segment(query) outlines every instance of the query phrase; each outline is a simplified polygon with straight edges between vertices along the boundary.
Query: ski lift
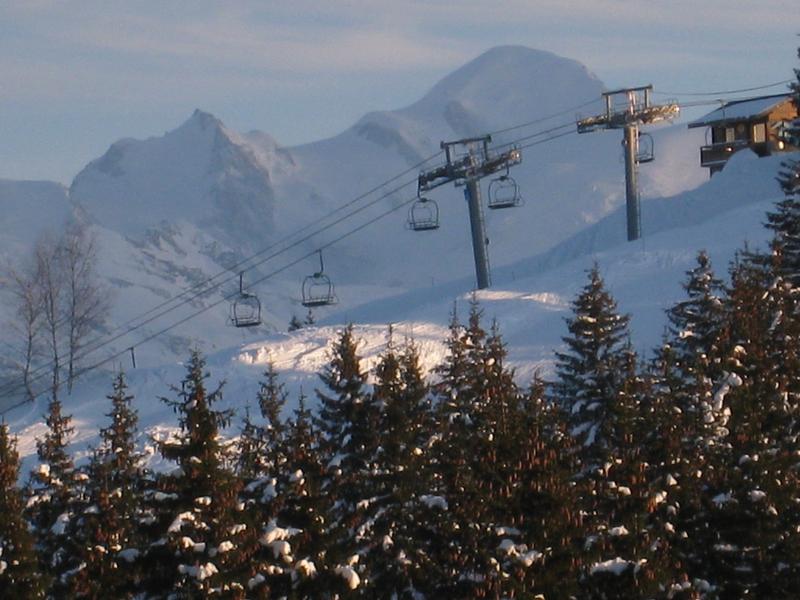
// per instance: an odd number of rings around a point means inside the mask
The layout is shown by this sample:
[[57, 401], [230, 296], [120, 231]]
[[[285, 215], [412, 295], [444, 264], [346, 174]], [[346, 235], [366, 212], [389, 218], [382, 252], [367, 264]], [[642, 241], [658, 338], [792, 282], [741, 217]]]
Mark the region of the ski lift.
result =
[[643, 133], [639, 132], [636, 155], [636, 163], [648, 163], [654, 161], [654, 144], [652, 136], [647, 133]]
[[243, 273], [239, 273], [239, 293], [231, 304], [230, 309], [230, 322], [236, 327], [251, 327], [261, 325], [261, 305], [258, 297], [254, 294], [243, 291]]
[[489, 186], [488, 195], [489, 193], [488, 209], [502, 209], [520, 206], [522, 202], [519, 192], [519, 187], [515, 180], [508, 173], [508, 168], [506, 174], [492, 180]]
[[330, 279], [324, 272], [323, 260], [321, 251], [319, 250], [320, 270], [312, 275], [307, 276], [304, 280], [302, 286], [302, 305], [310, 308], [315, 307], [336, 304], [337, 300], [334, 291], [334, 287]]
[[425, 197], [420, 197], [410, 206], [407, 225], [410, 230], [417, 231], [434, 230], [439, 228], [439, 212], [437, 203], [434, 201]]

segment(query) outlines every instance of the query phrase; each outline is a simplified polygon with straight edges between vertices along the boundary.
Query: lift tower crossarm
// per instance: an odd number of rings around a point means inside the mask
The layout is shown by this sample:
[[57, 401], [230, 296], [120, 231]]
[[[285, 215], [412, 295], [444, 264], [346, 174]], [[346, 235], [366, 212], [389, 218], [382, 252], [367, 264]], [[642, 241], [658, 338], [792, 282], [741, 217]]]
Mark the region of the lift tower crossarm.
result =
[[[644, 125], [649, 125], [667, 119], [674, 118], [679, 112], [679, 106], [675, 101], [659, 105], [652, 104], [652, 85], [620, 89], [602, 93], [606, 108], [605, 113], [577, 120], [577, 133], [584, 133], [612, 129], [624, 129], [623, 145], [625, 150], [626, 200], [628, 240], [632, 241], [641, 237], [641, 222], [637, 179], [639, 128]], [[622, 96], [624, 100], [616, 107], [613, 98]]]
[[[521, 163], [521, 151], [516, 148], [494, 155], [490, 153], [488, 145], [491, 141], [491, 136], [468, 138], [450, 142], [441, 142], [441, 147], [445, 152], [447, 164], [418, 175], [418, 191], [429, 191], [451, 182], [457, 186], [466, 186], [465, 193], [469, 209], [472, 241], [478, 289], [484, 289], [490, 286], [490, 276], [486, 235], [480, 196], [480, 179], [502, 170], [507, 170], [512, 166]], [[454, 155], [454, 149], [459, 146], [466, 147], [468, 151], [466, 155], [457, 159]]]
[[[430, 191], [446, 184], [453, 183], [457, 186], [462, 186], [470, 179], [479, 179], [504, 170], [521, 162], [521, 151], [515, 147], [510, 150], [491, 156], [488, 152], [482, 157], [477, 157], [473, 155], [467, 155], [455, 161], [451, 158], [447, 164], [420, 174], [418, 178], [418, 187], [420, 191]], [[464, 143], [471, 143], [473, 139], [469, 139]]]

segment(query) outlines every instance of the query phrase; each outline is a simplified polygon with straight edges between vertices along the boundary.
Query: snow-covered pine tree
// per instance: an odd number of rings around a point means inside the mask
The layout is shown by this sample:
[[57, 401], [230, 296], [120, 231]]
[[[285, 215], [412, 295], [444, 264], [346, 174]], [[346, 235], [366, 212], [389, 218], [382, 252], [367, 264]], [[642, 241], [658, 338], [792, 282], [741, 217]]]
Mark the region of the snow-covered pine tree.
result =
[[656, 351], [656, 357], [650, 368], [650, 400], [645, 417], [646, 430], [643, 440], [648, 468], [648, 482], [650, 498], [648, 526], [657, 537], [655, 551], [667, 564], [658, 578], [675, 600], [691, 600], [698, 597], [709, 598], [709, 582], [703, 579], [703, 570], [698, 568], [697, 542], [694, 533], [703, 531], [708, 518], [703, 476], [710, 464], [705, 438], [697, 435], [697, 427], [703, 420], [686, 414], [679, 407], [678, 390], [684, 389], [684, 374], [676, 368], [677, 362], [672, 346], [666, 342]]
[[339, 577], [332, 569], [327, 568], [327, 529], [326, 524], [327, 492], [321, 488], [327, 474], [319, 450], [319, 433], [315, 430], [311, 413], [306, 406], [306, 399], [301, 389], [296, 410], [286, 427], [286, 463], [284, 471], [283, 497], [277, 522], [283, 525], [283, 531], [274, 531], [291, 544], [291, 551], [295, 560], [290, 571], [290, 589], [275, 589], [276, 594], [283, 594], [291, 598], [312, 598], [323, 597], [326, 592], [341, 585]]
[[[782, 163], [782, 168], [777, 178], [785, 197], [775, 205], [775, 209], [767, 214], [766, 227], [773, 231], [772, 253], [780, 256], [779, 261], [773, 263], [779, 270], [780, 276], [794, 287], [800, 287], [800, 161], [786, 158]], [[800, 117], [790, 124], [785, 134], [792, 145], [800, 148]], [[800, 68], [794, 69], [796, 79], [789, 86], [794, 104], [800, 115]], [[800, 48], [798, 48], [798, 58], [800, 58]]]
[[[514, 381], [514, 372], [506, 365], [507, 351], [497, 324], [493, 322], [485, 342], [482, 362], [478, 363], [477, 393], [480, 398], [476, 432], [477, 451], [471, 467], [479, 494], [477, 501], [479, 519], [475, 524], [484, 537], [475, 553], [483, 560], [488, 556], [488, 564], [484, 564], [484, 581], [477, 587], [486, 597], [509, 597], [530, 595], [543, 571], [545, 548], [542, 535], [534, 532], [527, 518], [535, 511], [541, 511], [540, 517], [553, 508], [542, 501], [546, 495], [557, 494], [561, 483], [544, 478], [533, 483], [531, 452], [543, 461], [547, 459], [531, 438], [536, 438], [539, 415], [528, 413], [538, 399], [521, 393]], [[545, 492], [540, 496], [531, 495], [530, 484]], [[531, 392], [538, 395], [544, 389], [535, 385]], [[548, 475], [553, 477], [556, 465], [551, 464]]]
[[[437, 385], [436, 428], [440, 437], [432, 447], [431, 476], [428, 481], [429, 491], [417, 499], [415, 513], [426, 561], [421, 561], [420, 570], [426, 577], [424, 592], [433, 597], [466, 597], [501, 596], [512, 593], [517, 585], [511, 578], [516, 572], [510, 555], [528, 547], [528, 541], [518, 538], [515, 524], [519, 518], [514, 504], [520, 475], [520, 442], [516, 426], [520, 421], [521, 397], [513, 380], [513, 373], [505, 365], [505, 347], [495, 325], [488, 336], [481, 323], [482, 311], [473, 297], [467, 327], [461, 327], [454, 311], [447, 343], [448, 353], [443, 364], [437, 370], [442, 380]], [[497, 538], [501, 533], [507, 540]]]
[[[800, 161], [788, 159], [782, 163], [783, 169], [778, 176], [778, 180], [787, 198], [791, 196], [796, 196], [800, 190]], [[800, 68], [794, 68], [795, 80], [789, 83], [789, 89], [792, 95], [792, 100], [797, 111], [800, 115]], [[790, 123], [785, 133], [789, 143], [796, 147], [800, 147], [800, 118], [799, 118]], [[800, 48], [799, 47], [796, 54], [800, 60]]]
[[697, 267], [687, 272], [687, 280], [683, 285], [687, 298], [678, 302], [666, 312], [669, 321], [667, 342], [657, 351], [656, 361], [660, 379], [657, 384], [663, 396], [668, 395], [674, 411], [673, 420], [679, 422], [683, 430], [684, 455], [697, 459], [702, 456], [711, 438], [715, 435], [716, 424], [724, 417], [715, 410], [713, 398], [714, 387], [725, 377], [721, 356], [727, 343], [727, 311], [724, 300], [724, 285], [715, 275], [707, 254], [701, 250], [697, 257]]
[[479, 458], [477, 426], [481, 407], [485, 398], [481, 396], [479, 379], [484, 360], [486, 333], [481, 324], [482, 311], [473, 297], [470, 307], [469, 321], [466, 327], [460, 323], [455, 305], [452, 311], [445, 360], [434, 370], [440, 379], [434, 387], [436, 402], [434, 409], [436, 435], [430, 449], [430, 476], [426, 482], [428, 489], [416, 499], [411, 508], [418, 528], [419, 570], [423, 593], [430, 597], [472, 597], [478, 592], [485, 579], [486, 567], [492, 557], [489, 552], [478, 552], [486, 538], [480, 524], [482, 515], [478, 509], [480, 492], [472, 467]]
[[370, 583], [373, 590], [383, 595], [405, 598], [412, 596], [416, 588], [417, 572], [416, 566], [417, 534], [413, 516], [408, 513], [407, 506], [425, 491], [424, 482], [427, 476], [426, 440], [431, 436], [429, 391], [420, 366], [419, 351], [413, 342], [407, 340], [401, 351], [395, 348], [391, 326], [388, 333], [387, 346], [374, 370], [375, 380], [373, 392], [374, 399], [381, 411], [379, 436], [381, 444], [376, 460], [376, 498], [367, 509], [369, 516], [363, 529], [358, 532], [367, 544], [367, 559], [372, 577]]
[[145, 555], [148, 592], [158, 598], [176, 594], [182, 597], [205, 597], [213, 593], [221, 597], [243, 597], [245, 588], [248, 557], [240, 545], [246, 528], [238, 502], [240, 484], [227, 465], [229, 459], [226, 444], [221, 440], [220, 430], [229, 424], [232, 412], [216, 410], [214, 406], [221, 398], [221, 385], [212, 391], [207, 391], [205, 380], [211, 376], [205, 371], [205, 363], [198, 351], [193, 351], [187, 366], [187, 372], [180, 388], [174, 388], [178, 399], [162, 398], [178, 415], [179, 429], [171, 438], [157, 442], [163, 458], [177, 463], [177, 469], [158, 477], [158, 487], [148, 494], [150, 502], [155, 506], [155, 536]]
[[18, 453], [16, 447], [16, 439], [12, 438], [6, 422], [0, 422], [0, 597], [6, 598], [37, 599], [45, 597], [45, 582], [38, 565], [33, 543], [33, 539], [28, 530], [28, 525], [23, 515], [24, 504], [21, 491], [17, 484], [20, 466]]
[[505, 571], [511, 573], [516, 587], [514, 597], [576, 597], [578, 573], [581, 565], [582, 529], [583, 517], [580, 512], [573, 476], [577, 468], [574, 440], [568, 433], [568, 426], [565, 413], [547, 398], [545, 382], [536, 374], [528, 390], [523, 396], [519, 415], [515, 416], [513, 423], [519, 456], [515, 483], [510, 508], [516, 518], [511, 526], [497, 527], [497, 549], [505, 555], [498, 559]]
[[420, 431], [419, 451], [413, 451], [422, 460], [410, 499], [401, 509], [403, 513], [403, 531], [397, 534], [398, 567], [406, 567], [415, 589], [425, 597], [443, 597], [461, 572], [451, 564], [455, 554], [456, 540], [451, 536], [458, 523], [449, 507], [448, 497], [460, 472], [466, 470], [462, 460], [456, 457], [458, 447], [448, 441], [454, 427], [462, 427], [468, 419], [462, 413], [462, 402], [466, 400], [468, 384], [467, 354], [465, 329], [458, 320], [457, 308], [454, 303], [446, 343], [447, 351], [443, 361], [435, 370], [439, 380], [433, 388], [436, 404], [425, 428]]
[[567, 347], [565, 352], [556, 352], [556, 365], [557, 381], [553, 387], [556, 402], [569, 414], [570, 434], [577, 440], [585, 466], [590, 469], [601, 466], [605, 461], [611, 442], [615, 404], [620, 387], [624, 356], [623, 350], [628, 336], [627, 330], [629, 317], [618, 313], [616, 302], [606, 290], [596, 263], [588, 274], [589, 281], [572, 303], [573, 316], [566, 319], [569, 335], [562, 338]]
[[[794, 597], [800, 593], [800, 511], [795, 500], [798, 487], [795, 451], [799, 433], [800, 364], [798, 357], [797, 341], [800, 330], [796, 309], [795, 288], [783, 278], [779, 264], [769, 267], [759, 260], [748, 257], [737, 265], [732, 276], [730, 325], [732, 342], [724, 364], [729, 373], [715, 391], [715, 403], [721, 406], [726, 418], [725, 429], [728, 433], [717, 441], [714, 456], [716, 465], [708, 480], [708, 493], [712, 505], [708, 526], [715, 536], [714, 543], [704, 555], [704, 565], [716, 578], [721, 597]], [[778, 262], [781, 256], [775, 253], [772, 258]]]
[[662, 550], [662, 530], [648, 518], [652, 507], [661, 500], [661, 492], [653, 490], [650, 484], [655, 470], [648, 460], [646, 440], [650, 430], [651, 391], [648, 379], [644, 377], [636, 355], [629, 343], [622, 351], [621, 381], [605, 433], [608, 443], [604, 462], [591, 471], [584, 471], [578, 481], [580, 496], [579, 506], [584, 517], [583, 567], [579, 580], [582, 592], [578, 596], [628, 598], [639, 597], [650, 598], [664, 588], [666, 583], [673, 580], [669, 555]]
[[48, 405], [48, 413], [45, 419], [47, 430], [43, 438], [37, 440], [38, 465], [31, 473], [27, 491], [27, 516], [31, 522], [41, 569], [51, 582], [49, 593], [56, 595], [64, 593], [70, 577], [75, 573], [74, 569], [79, 566], [73, 540], [67, 534], [68, 525], [80, 509], [83, 498], [82, 486], [87, 477], [76, 470], [67, 448], [74, 429], [71, 424], [71, 416], [63, 414], [61, 402], [53, 395]]
[[270, 362], [262, 380], [257, 397], [261, 421], [257, 424], [250, 416], [249, 407], [247, 408], [242, 430], [237, 443], [236, 461], [238, 474], [244, 481], [246, 488], [252, 488], [251, 492], [257, 492], [266, 482], [263, 476], [269, 474], [274, 478], [281, 468], [285, 452], [285, 426], [280, 416], [287, 399], [285, 387], [279, 380], [279, 376], [272, 362]]
[[143, 472], [140, 455], [136, 449], [138, 414], [132, 407], [133, 396], [129, 394], [124, 374], [120, 371], [113, 383], [113, 393], [107, 397], [111, 402], [110, 425], [100, 431], [101, 445], [95, 452], [87, 470], [88, 474], [86, 506], [79, 518], [73, 520], [69, 528], [70, 535], [80, 543], [79, 557], [85, 567], [76, 573], [70, 582], [71, 594], [85, 598], [125, 597], [135, 593], [141, 577], [138, 561], [141, 551], [141, 536], [137, 528], [142, 507], [142, 492]]
[[236, 442], [235, 451], [235, 469], [238, 476], [242, 481], [245, 489], [253, 482], [261, 478], [265, 471], [266, 463], [264, 456], [265, 441], [263, 435], [263, 430], [250, 415], [250, 406], [245, 408], [245, 415], [243, 419], [240, 434]]
[[686, 598], [708, 589], [707, 573], [698, 566], [704, 560], [698, 553], [698, 547], [708, 547], [708, 504], [705, 498], [706, 477], [714, 467], [717, 442], [727, 419], [724, 408], [716, 403], [714, 393], [727, 377], [723, 358], [729, 345], [729, 320], [724, 285], [715, 275], [707, 254], [702, 251], [697, 254], [697, 266], [687, 272], [683, 286], [687, 297], [666, 311], [669, 322], [666, 339], [656, 351], [650, 370], [652, 392], [646, 415], [648, 424], [643, 442], [646, 451], [651, 500], [649, 526], [658, 536], [658, 556], [671, 565], [660, 578], [675, 597]]
[[328, 529], [327, 562], [339, 576], [337, 583], [341, 590], [356, 589], [370, 580], [362, 556], [365, 550], [357, 538], [357, 532], [364, 523], [365, 508], [375, 496], [374, 476], [376, 456], [379, 444], [377, 436], [380, 413], [372, 395], [366, 388], [367, 375], [361, 367], [352, 325], [344, 328], [333, 346], [328, 363], [319, 376], [325, 388], [316, 390], [320, 405], [316, 423], [321, 435], [322, 460], [326, 466], [326, 478], [322, 485], [330, 503], [326, 518]]
[[[261, 598], [287, 596], [291, 594], [297, 574], [293, 567], [295, 560], [294, 537], [302, 532], [294, 523], [287, 522], [283, 515], [286, 502], [296, 490], [298, 474], [288, 461], [292, 452], [287, 435], [287, 428], [280, 416], [288, 395], [272, 363], [270, 361], [259, 389], [258, 400], [262, 421], [260, 425], [249, 423], [240, 439], [239, 449], [240, 453], [239, 463], [252, 465], [245, 478], [242, 497], [247, 507], [251, 551], [249, 561], [248, 597]], [[244, 449], [253, 457], [246, 459], [243, 453]]]

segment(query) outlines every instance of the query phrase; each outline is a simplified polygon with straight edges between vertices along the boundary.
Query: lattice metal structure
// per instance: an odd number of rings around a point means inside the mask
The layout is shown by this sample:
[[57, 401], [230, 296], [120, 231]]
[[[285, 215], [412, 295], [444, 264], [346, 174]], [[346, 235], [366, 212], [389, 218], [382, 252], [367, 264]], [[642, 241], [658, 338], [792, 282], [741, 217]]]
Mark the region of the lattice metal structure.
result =
[[440, 146], [445, 152], [447, 164], [419, 174], [418, 185], [419, 192], [428, 191], [449, 183], [459, 186], [465, 186], [464, 194], [468, 203], [477, 283], [477, 289], [485, 289], [491, 285], [488, 252], [488, 241], [485, 231], [485, 226], [480, 189], [480, 179], [502, 171], [508, 172], [509, 168], [521, 162], [521, 151], [515, 148], [499, 153], [492, 153], [489, 148], [491, 136], [487, 135], [448, 142], [442, 141]]
[[577, 133], [584, 133], [612, 129], [624, 129], [623, 145], [625, 153], [627, 232], [629, 242], [641, 238], [641, 221], [637, 177], [637, 167], [640, 162], [649, 162], [653, 160], [652, 141], [648, 149], [640, 149], [640, 127], [676, 117], [680, 110], [676, 101], [656, 105], [652, 103], [653, 85], [627, 88], [602, 93], [606, 108], [605, 113], [577, 120]]

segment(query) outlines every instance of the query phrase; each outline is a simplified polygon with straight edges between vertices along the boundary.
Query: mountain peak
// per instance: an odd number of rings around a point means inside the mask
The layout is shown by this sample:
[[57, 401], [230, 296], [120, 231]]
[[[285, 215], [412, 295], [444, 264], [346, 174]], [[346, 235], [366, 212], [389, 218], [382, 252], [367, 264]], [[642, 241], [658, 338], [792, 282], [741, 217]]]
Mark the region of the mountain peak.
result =
[[210, 113], [197, 108], [196, 108], [192, 114], [179, 128], [198, 128], [204, 131], [213, 128], [222, 128], [223, 126], [220, 120]]
[[603, 88], [602, 82], [579, 62], [545, 51], [522, 46], [508, 45], [491, 48], [438, 82], [418, 104], [428, 107], [444, 106], [455, 100], [469, 110], [487, 115], [498, 114], [517, 114], [530, 111], [534, 114], [552, 112], [572, 102], [579, 103], [595, 97], [599, 98]]

